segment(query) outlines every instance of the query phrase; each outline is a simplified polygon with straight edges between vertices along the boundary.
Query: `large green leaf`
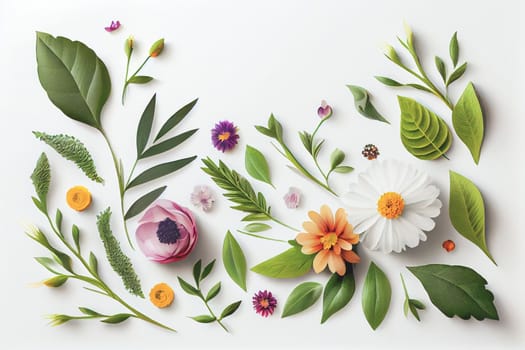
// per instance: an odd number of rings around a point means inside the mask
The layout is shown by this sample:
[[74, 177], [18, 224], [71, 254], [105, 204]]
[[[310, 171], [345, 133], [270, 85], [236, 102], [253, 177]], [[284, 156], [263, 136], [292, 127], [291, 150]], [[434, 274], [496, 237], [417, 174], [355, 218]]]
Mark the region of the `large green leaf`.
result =
[[309, 255], [302, 254], [300, 247], [292, 247], [286, 251], [251, 268], [252, 271], [273, 278], [295, 278], [306, 274], [311, 270], [313, 261], [315, 254]]
[[498, 320], [498, 314], [493, 302], [494, 298], [493, 294], [485, 288], [487, 281], [475, 271], [465, 266], [455, 266], [439, 264], [432, 264], [428, 265], [407, 267], [421, 282], [429, 296], [432, 303], [442, 312], [448, 317], [452, 317], [456, 315], [463, 319], [468, 319], [472, 316], [478, 320], [482, 320], [486, 318]]
[[381, 323], [385, 317], [390, 305], [391, 295], [391, 287], [387, 277], [384, 273], [375, 263], [371, 262], [365, 280], [362, 293], [362, 307], [366, 318], [371, 327], [375, 330]]
[[365, 89], [359, 86], [351, 85], [347, 85], [348, 89], [350, 90], [354, 97], [354, 101], [355, 107], [359, 113], [369, 119], [375, 120], [383, 122], [390, 124], [390, 122], [383, 117], [376, 109], [370, 101], [370, 97], [369, 92]]
[[156, 94], [154, 94], [147, 105], [142, 114], [141, 118], [137, 127], [136, 141], [137, 153], [137, 158], [141, 159], [140, 158], [147, 144], [151, 131], [155, 112], [156, 98]]
[[483, 113], [475, 90], [473, 85], [470, 81], [453, 109], [452, 118], [453, 125], [457, 135], [468, 148], [476, 164], [478, 165], [484, 133], [484, 128]]
[[411, 154], [420, 159], [429, 160], [433, 160], [445, 155], [451, 144], [452, 138], [450, 131], [446, 123], [438, 116], [428, 109], [414, 100], [408, 97], [398, 96], [398, 100], [401, 112], [401, 125], [400, 130], [402, 143]]
[[323, 287], [320, 283], [314, 282], [304, 282], [296, 287], [291, 293], [287, 299], [281, 316], [283, 318], [303, 311], [313, 305], [318, 300], [321, 295]]
[[66, 116], [101, 130], [101, 111], [110, 94], [111, 82], [107, 69], [102, 60], [98, 58], [94, 51], [81, 42], [73, 41], [63, 37], [54, 37], [47, 33], [37, 32], [36, 45], [36, 54], [39, 80], [52, 103], [60, 109]]
[[222, 257], [224, 266], [228, 274], [234, 282], [238, 285], [246, 292], [246, 272], [247, 268], [246, 261], [244, 254], [240, 246], [233, 236], [229, 230], [225, 236], [223, 244]]
[[467, 178], [455, 172], [450, 171], [450, 194], [449, 215], [453, 226], [460, 234], [478, 246], [489, 258], [493, 262], [495, 262], [487, 247], [485, 233], [485, 211], [483, 198], [478, 188]]
[[270, 175], [269, 167], [265, 157], [260, 151], [255, 148], [251, 146], [247, 145], [245, 153], [245, 168], [249, 175], [258, 180], [266, 183], [273, 186]]
[[322, 324], [332, 315], [346, 306], [351, 299], [355, 291], [355, 281], [351, 267], [347, 265], [347, 272], [344, 276], [340, 276], [334, 272], [326, 285], [323, 295], [323, 312], [321, 322]]
[[136, 177], [127, 185], [126, 189], [148, 182], [176, 171], [184, 167], [193, 161], [197, 156], [193, 156], [191, 157], [185, 158], [174, 161], [161, 164], [153, 167], [143, 172]]

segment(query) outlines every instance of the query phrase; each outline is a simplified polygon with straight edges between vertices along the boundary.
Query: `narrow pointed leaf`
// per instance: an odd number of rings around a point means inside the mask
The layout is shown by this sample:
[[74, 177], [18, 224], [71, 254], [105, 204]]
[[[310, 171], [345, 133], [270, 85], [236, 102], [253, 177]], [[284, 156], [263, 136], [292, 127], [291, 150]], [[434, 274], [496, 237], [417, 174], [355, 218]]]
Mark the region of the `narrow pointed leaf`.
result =
[[204, 280], [211, 272], [214, 266], [215, 260], [214, 258], [209, 264], [204, 267], [200, 276], [200, 281]]
[[455, 81], [459, 79], [465, 72], [467, 68], [467, 64], [466, 62], [460, 66], [454, 71], [452, 73], [449, 77], [446, 83], [446, 85], [447, 87]]
[[55, 274], [59, 275], [61, 273], [57, 271], [54, 268], [58, 266], [54, 260], [48, 257], [35, 257], [35, 260], [45, 268], [52, 273]]
[[449, 44], [449, 53], [454, 67], [456, 67], [458, 62], [459, 54], [459, 46], [457, 38], [457, 32], [455, 32], [452, 37]]
[[292, 247], [284, 252], [251, 268], [252, 271], [265, 276], [275, 278], [293, 278], [302, 276], [309, 272], [312, 268], [314, 254], [308, 255], [303, 254], [300, 247]]
[[323, 288], [321, 284], [316, 282], [304, 282], [296, 287], [291, 293], [287, 299], [281, 316], [283, 318], [299, 313], [305, 310], [313, 305], [320, 297], [322, 293]]
[[142, 196], [133, 203], [127, 211], [124, 218], [127, 220], [139, 214], [143, 211], [161, 195], [168, 186], [162, 186]]
[[233, 236], [229, 230], [225, 236], [223, 244], [222, 255], [223, 263], [226, 270], [231, 279], [240, 287], [246, 292], [246, 274], [247, 268], [246, 263], [246, 259], [242, 250], [240, 246]]
[[103, 316], [103, 315], [91, 309], [84, 307], [79, 307], [80, 312], [86, 315], [91, 316]]
[[390, 78], [381, 76], [375, 76], [376, 79], [380, 82], [387, 86], [396, 87], [400, 87], [405, 85], [403, 84]]
[[201, 278], [200, 278], [202, 267], [202, 262], [200, 259], [194, 264], [192, 272], [194, 279], [195, 282], [198, 288]]
[[405, 84], [405, 86], [411, 87], [416, 89], [419, 90], [431, 93], [434, 93], [430, 89], [422, 85], [414, 83], [407, 83], [409, 84]]
[[210, 289], [206, 296], [205, 301], [207, 302], [211, 300], [216, 296], [217, 296], [220, 291], [221, 287], [221, 282], [218, 282]]
[[196, 159], [196, 155], [191, 157], [185, 158], [174, 161], [161, 164], [153, 167], [143, 172], [133, 179], [126, 188], [127, 189], [137, 186], [156, 179], [174, 172], [184, 167], [189, 164]]
[[200, 295], [200, 292], [194, 287], [179, 277], [178, 278], [179, 284], [180, 284], [182, 289], [187, 293], [191, 295], [198, 296]]
[[89, 259], [89, 265], [91, 270], [96, 274], [98, 274], [98, 262], [96, 257], [93, 252], [90, 252]]
[[371, 262], [365, 280], [362, 293], [362, 305], [363, 311], [368, 322], [374, 331], [381, 323], [387, 314], [390, 305], [391, 295], [391, 287], [387, 277], [384, 273], [375, 263]]
[[193, 108], [199, 99], [195, 99], [186, 105], [181, 108], [174, 114], [165, 122], [156, 136], [154, 141], [156, 141], [166, 134], [182, 121]]
[[152, 146], [145, 150], [140, 157], [140, 159], [146, 158], [152, 156], [157, 155], [170, 150], [176, 147], [185, 141], [199, 130], [197, 129], [193, 129], [180, 134], [175, 136]]
[[243, 301], [238, 301], [229, 305], [221, 312], [220, 319], [222, 319], [231, 315], [237, 310], [242, 302]]
[[269, 167], [265, 157], [260, 151], [248, 145], [247, 144], [245, 154], [245, 164], [246, 170], [250, 176], [260, 181], [264, 182], [273, 186], [271, 180]]
[[133, 84], [145, 84], [153, 80], [153, 77], [149, 76], [134, 76], [128, 80], [128, 83]]
[[77, 250], [77, 252], [80, 252], [80, 232], [78, 226], [74, 225], [72, 227], [72, 235], [75, 246]]
[[443, 80], [443, 82], [446, 82], [447, 76], [445, 63], [444, 62], [439, 56], [435, 56], [435, 64], [438, 71]]
[[249, 222], [254, 221], [265, 221], [270, 220], [268, 216], [264, 214], [260, 214], [256, 213], [258, 214], [250, 214], [244, 217], [241, 221]]
[[148, 142], [150, 135], [152, 127], [154, 117], [156, 100], [156, 94], [154, 94], [146, 107], [143, 112], [137, 128], [136, 140], [137, 156], [140, 159], [143, 152]]
[[369, 92], [365, 89], [359, 86], [351, 85], [347, 85], [354, 97], [354, 101], [355, 107], [359, 113], [369, 119], [375, 120], [383, 122], [390, 124], [390, 122], [383, 117], [376, 109], [372, 104], [370, 100]]
[[210, 323], [215, 321], [216, 319], [216, 318], [210, 315], [201, 315], [192, 317], [191, 318], [197, 322], [202, 323]]
[[335, 273], [329, 279], [324, 290], [323, 297], [323, 310], [321, 322], [322, 324], [335, 313], [344, 308], [350, 301], [355, 291], [355, 281], [352, 270], [348, 266], [348, 271], [343, 277]]
[[134, 315], [130, 314], [120, 313], [122, 314], [116, 314], [102, 320], [100, 321], [102, 322], [112, 324], [117, 324], [125, 321]]

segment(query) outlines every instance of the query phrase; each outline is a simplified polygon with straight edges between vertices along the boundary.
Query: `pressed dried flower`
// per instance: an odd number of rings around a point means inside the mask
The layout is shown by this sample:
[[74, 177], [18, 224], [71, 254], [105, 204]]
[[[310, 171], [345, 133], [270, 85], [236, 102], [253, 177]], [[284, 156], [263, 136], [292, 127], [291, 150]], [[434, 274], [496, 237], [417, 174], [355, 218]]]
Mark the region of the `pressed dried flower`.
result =
[[193, 205], [202, 209], [205, 213], [211, 210], [213, 206], [215, 200], [215, 196], [212, 190], [207, 186], [202, 185], [200, 186], [195, 186], [193, 191], [191, 195], [191, 201]]
[[366, 144], [362, 152], [362, 155], [369, 160], [373, 160], [378, 158], [377, 157], [381, 154], [380, 153], [378, 149], [375, 145], [371, 144]]
[[253, 306], [256, 312], [257, 313], [264, 317], [269, 317], [267, 316], [272, 315], [277, 305], [277, 301], [275, 297], [271, 293], [266, 290], [255, 293], [252, 299]]
[[455, 242], [451, 240], [447, 240], [443, 242], [442, 247], [448, 252], [450, 252], [454, 250], [456, 245], [455, 246]]
[[332, 115], [333, 111], [331, 106], [327, 104], [328, 103], [324, 100], [322, 100], [321, 105], [318, 109], [317, 112], [318, 116], [322, 119], [328, 118]]
[[170, 286], [165, 283], [159, 283], [154, 286], [151, 290], [149, 294], [150, 300], [154, 305], [160, 308], [164, 308], [170, 306], [174, 299], [174, 291]]
[[287, 208], [294, 209], [298, 207], [300, 203], [301, 197], [301, 193], [299, 189], [295, 187], [290, 187], [288, 192], [287, 192], [283, 198], [287, 207]]
[[83, 186], [74, 186], [67, 191], [66, 198], [67, 204], [73, 209], [78, 211], [82, 211], [86, 209], [90, 206], [92, 200], [91, 195], [88, 189]]
[[211, 135], [212, 142], [215, 148], [223, 152], [228, 151], [232, 149], [237, 145], [239, 137], [237, 128], [232, 122], [224, 120], [226, 121], [221, 121], [215, 125], [211, 132], [212, 136]]
[[110, 26], [103, 28], [108, 32], [112, 32], [120, 28], [121, 23], [117, 20], [118, 21], [111, 21], [111, 22]]

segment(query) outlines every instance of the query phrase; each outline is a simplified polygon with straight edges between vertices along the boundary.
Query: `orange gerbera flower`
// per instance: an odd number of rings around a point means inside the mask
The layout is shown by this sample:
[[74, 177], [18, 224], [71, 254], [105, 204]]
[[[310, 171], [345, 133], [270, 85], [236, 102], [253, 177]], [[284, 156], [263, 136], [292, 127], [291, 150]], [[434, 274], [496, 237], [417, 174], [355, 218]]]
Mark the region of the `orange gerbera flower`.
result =
[[303, 223], [303, 228], [307, 231], [298, 234], [296, 238], [297, 242], [302, 245], [302, 253], [308, 255], [316, 253], [313, 263], [314, 272], [318, 273], [324, 270], [328, 264], [330, 272], [343, 276], [346, 271], [346, 266], [345, 261], [351, 263], [358, 263], [360, 258], [352, 249], [359, 241], [359, 236], [353, 233], [353, 229], [352, 225], [348, 223], [345, 210], [341, 208], [337, 210], [334, 218], [332, 211], [327, 205], [323, 205], [319, 213], [313, 211], [309, 211], [308, 215], [311, 220]]

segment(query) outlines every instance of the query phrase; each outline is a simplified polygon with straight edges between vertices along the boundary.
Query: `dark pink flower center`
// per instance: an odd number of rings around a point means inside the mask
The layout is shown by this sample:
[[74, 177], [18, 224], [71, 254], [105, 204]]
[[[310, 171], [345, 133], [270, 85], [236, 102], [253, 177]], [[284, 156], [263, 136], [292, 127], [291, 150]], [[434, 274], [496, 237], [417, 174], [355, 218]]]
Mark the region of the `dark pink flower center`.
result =
[[173, 244], [177, 242], [181, 235], [179, 228], [177, 223], [169, 218], [167, 218], [160, 222], [156, 233], [158, 238], [161, 243], [169, 244]]

